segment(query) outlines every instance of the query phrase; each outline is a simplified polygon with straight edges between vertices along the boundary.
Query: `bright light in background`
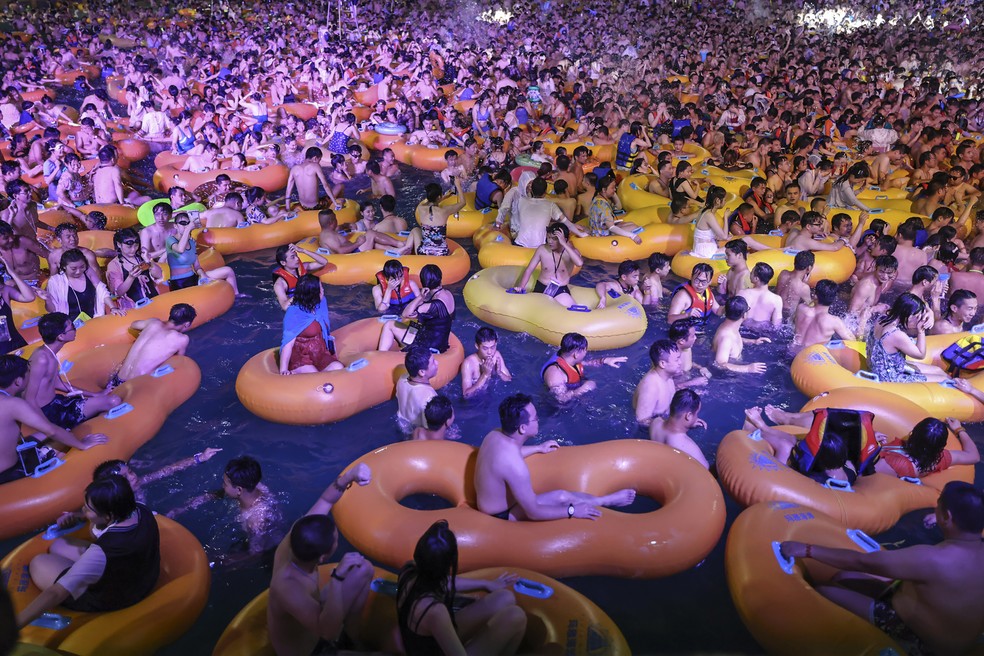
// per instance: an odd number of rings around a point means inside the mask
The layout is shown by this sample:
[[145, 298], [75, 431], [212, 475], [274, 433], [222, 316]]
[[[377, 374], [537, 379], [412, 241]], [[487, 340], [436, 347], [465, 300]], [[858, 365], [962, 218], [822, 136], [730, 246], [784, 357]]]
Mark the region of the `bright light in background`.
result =
[[[797, 16], [797, 24], [816, 29], [823, 29], [842, 34], [849, 34], [860, 29], [868, 28], [882, 25], [887, 21], [889, 25], [897, 25], [902, 17], [897, 14], [888, 20], [880, 13], [873, 18], [857, 14], [859, 9], [852, 7], [836, 7], [817, 9], [810, 7], [800, 12]], [[908, 20], [909, 25], [918, 24], [930, 31], [937, 26], [932, 16], [928, 16], [924, 19], [920, 13]], [[970, 24], [968, 19], [965, 15], [964, 24]], [[944, 27], [949, 23], [943, 23]]]
[[512, 12], [508, 12], [501, 9], [497, 9], [495, 10], [488, 10], [479, 15], [479, 20], [488, 23], [492, 23], [500, 25], [506, 25], [513, 16]]

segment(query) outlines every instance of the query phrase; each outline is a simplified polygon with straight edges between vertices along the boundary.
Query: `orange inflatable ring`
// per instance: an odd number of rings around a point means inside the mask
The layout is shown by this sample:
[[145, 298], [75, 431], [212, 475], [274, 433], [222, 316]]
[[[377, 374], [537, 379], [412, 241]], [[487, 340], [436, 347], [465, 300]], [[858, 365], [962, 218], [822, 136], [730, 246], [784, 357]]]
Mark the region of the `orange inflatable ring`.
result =
[[219, 174], [225, 173], [234, 181], [253, 186], [258, 186], [269, 192], [275, 192], [284, 190], [288, 182], [289, 170], [286, 166], [279, 164], [270, 164], [257, 171], [221, 169], [200, 173], [194, 173], [187, 171], [180, 171], [180, 166], [169, 165], [158, 167], [154, 177], [155, 188], [163, 192], [168, 192], [170, 188], [176, 184], [175, 176], [189, 189], [193, 189], [207, 182], [214, 181]]
[[[130, 341], [129, 325], [135, 321], [150, 318], [156, 318], [166, 322], [171, 308], [177, 303], [188, 303], [196, 309], [197, 315], [192, 327], [197, 327], [223, 314], [231, 308], [234, 300], [234, 294], [231, 287], [225, 281], [215, 281], [208, 284], [170, 292], [157, 296], [141, 307], [128, 310], [126, 316], [107, 315], [91, 319], [76, 331], [76, 339], [64, 346], [60, 353], [60, 360], [70, 360], [86, 350], [110, 344]], [[41, 341], [31, 343], [21, 350], [24, 357], [28, 357], [35, 350], [41, 346]]]
[[297, 102], [293, 103], [287, 103], [274, 107], [275, 112], [282, 110], [287, 114], [297, 117], [303, 121], [307, 121], [316, 117], [319, 109], [318, 106], [308, 103]]
[[[399, 351], [376, 351], [383, 323], [380, 318], [366, 318], [349, 324], [334, 331], [337, 356], [347, 368], [323, 373], [283, 376], [279, 375], [279, 348], [269, 349], [254, 356], [241, 368], [236, 381], [236, 392], [243, 405], [254, 414], [269, 421], [297, 425], [323, 424], [341, 420], [393, 398], [396, 382], [406, 371], [404, 365], [405, 354]], [[444, 386], [456, 376], [464, 357], [463, 346], [454, 334], [449, 337], [450, 349], [436, 357], [439, 367], [438, 373], [431, 385], [436, 389]], [[331, 385], [330, 391], [326, 393], [326, 383]]]
[[[554, 593], [547, 598], [518, 593], [515, 602], [527, 613], [527, 631], [518, 648], [521, 654], [604, 654], [608, 656], [623, 656], [631, 653], [622, 633], [610, 618], [589, 599], [556, 580], [535, 572], [514, 567], [507, 570], [503, 568], [488, 568], [460, 575], [471, 579], [492, 580], [507, 572], [517, 575], [523, 580], [515, 589], [523, 591], [530, 581], [541, 590], [549, 587]], [[268, 589], [256, 597], [238, 613], [222, 634], [211, 656], [275, 656], [268, 634], [267, 623]], [[381, 591], [387, 587], [392, 590], [396, 582], [396, 575], [375, 567], [374, 583], [367, 599], [361, 622], [363, 629], [357, 637], [358, 642], [369, 650], [389, 652], [394, 648], [385, 640], [398, 632], [395, 599]], [[325, 586], [336, 563], [319, 566], [319, 586]], [[389, 584], [377, 588], [377, 582]]]
[[134, 137], [133, 133], [121, 131], [113, 132], [113, 144], [118, 150], [121, 155], [131, 162], [137, 162], [149, 156], [150, 152], [150, 144], [146, 141]]
[[[91, 204], [78, 207], [77, 209], [84, 214], [88, 214], [94, 211], [99, 211], [105, 213], [107, 219], [106, 230], [113, 231], [137, 225], [137, 208], [125, 205], [109, 204]], [[64, 223], [74, 223], [78, 224], [78, 220], [66, 211], [59, 209], [54, 209], [42, 212], [38, 218], [49, 225], [54, 226]]]
[[[212, 228], [197, 232], [196, 240], [201, 244], [214, 248], [219, 252], [226, 255], [256, 251], [299, 241], [320, 233], [317, 210], [305, 210], [296, 213], [296, 218], [289, 220], [283, 220], [270, 224], [253, 224], [240, 228]], [[335, 211], [339, 224], [351, 223], [359, 219], [359, 207], [356, 201], [347, 198], [344, 209]]]
[[[956, 466], [913, 482], [878, 473], [862, 477], [855, 483], [851, 491], [833, 489], [797, 472], [774, 458], [774, 452], [765, 440], [743, 429], [727, 434], [719, 445], [717, 456], [719, 479], [730, 495], [744, 506], [764, 501], [788, 501], [814, 508], [829, 515], [841, 523], [874, 533], [879, 533], [891, 527], [906, 513], [922, 508], [933, 507], [943, 486], [953, 480], [973, 481], [974, 471], [972, 466]], [[802, 411], [828, 407], [865, 409], [875, 413], [875, 428], [893, 438], [906, 436], [913, 426], [927, 416], [927, 412], [912, 402], [885, 391], [854, 388], [844, 388], [813, 400]], [[802, 436], [806, 432], [804, 428], [782, 427], [788, 433]], [[958, 450], [959, 443], [951, 433], [947, 447]]]
[[831, 654], [872, 655], [907, 653], [898, 644], [870, 623], [824, 598], [813, 586], [830, 582], [838, 570], [809, 559], [788, 561], [777, 554], [778, 544], [784, 541], [798, 541], [858, 551], [876, 551], [880, 545], [865, 534], [850, 530], [832, 518], [810, 508], [787, 502], [759, 503], [741, 513], [729, 532], [725, 555], [726, 575], [733, 602], [747, 628], [769, 654], [796, 656], [827, 656]]
[[[692, 228], [687, 224], [667, 224], [660, 222], [642, 222], [654, 214], [651, 210], [659, 208], [649, 207], [626, 213], [621, 219], [634, 223], [643, 229], [637, 235], [642, 240], [640, 245], [629, 238], [621, 235], [577, 237], [571, 236], [571, 242], [584, 258], [612, 263], [620, 263], [626, 260], [645, 260], [654, 252], [661, 252], [668, 255], [674, 255], [687, 246], [691, 240]], [[578, 222], [585, 230], [589, 229], [588, 218]]]
[[[492, 517], [475, 510], [474, 473], [477, 449], [455, 441], [412, 441], [386, 445], [358, 459], [374, 472], [370, 485], [350, 489], [332, 509], [340, 531], [352, 545], [370, 559], [396, 567], [404, 565], [419, 536], [437, 519], [447, 519], [458, 540], [460, 569], [465, 570], [487, 566], [524, 567], [552, 576], [597, 575], [653, 579], [683, 571], [699, 563], [717, 544], [725, 523], [724, 495], [704, 466], [675, 449], [646, 440], [623, 439], [580, 446], [572, 446], [527, 458], [534, 490], [569, 489], [600, 495], [630, 487], [662, 504], [657, 511], [636, 515], [606, 508], [596, 521], [509, 522]], [[401, 505], [399, 500], [416, 493], [435, 494], [449, 501], [453, 507], [439, 510], [414, 510]]]
[[[828, 344], [816, 344], [802, 350], [794, 359], [790, 368], [793, 381], [799, 390], [808, 396], [848, 387], [887, 391], [914, 402], [926, 410], [927, 414], [938, 417], [951, 416], [963, 421], [984, 421], [984, 404], [955, 388], [950, 383], [916, 382], [883, 382], [867, 370], [866, 347], [864, 342], [843, 342], [835, 341]], [[919, 362], [941, 365], [940, 354], [945, 348], [969, 334], [965, 332], [946, 335], [931, 335], [926, 338], [926, 357]], [[979, 372], [965, 379], [978, 390], [984, 390], [984, 373]]]
[[573, 151], [578, 147], [583, 146], [589, 149], [592, 153], [592, 157], [599, 161], [614, 161], [617, 150], [617, 144], [596, 144], [589, 140], [587, 141], [581, 141], [558, 143], [553, 143], [548, 141], [544, 143], [544, 152], [552, 156], [555, 155], [558, 148], [564, 147], [569, 157], [573, 158]]
[[90, 81], [98, 78], [101, 73], [101, 67], [93, 64], [83, 64], [80, 68], [60, 73], [54, 75], [54, 79], [64, 86], [73, 86], [78, 77], [83, 76]]
[[[470, 238], [480, 228], [493, 222], [498, 214], [498, 208], [488, 208], [481, 210], [475, 208], [475, 192], [467, 192], [465, 196], [466, 204], [459, 212], [449, 217], [447, 227], [447, 236], [454, 239]], [[439, 205], [446, 206], [454, 205], [458, 200], [455, 195], [441, 201]]]
[[55, 100], [55, 91], [45, 88], [31, 91], [26, 91], [21, 93], [22, 99], [26, 101], [37, 102], [41, 101], [42, 97], [46, 96], [52, 100]]
[[415, 168], [429, 171], [438, 172], [443, 170], [448, 166], [444, 155], [449, 151], [457, 152], [460, 157], [463, 151], [461, 149], [448, 146], [434, 147], [419, 145], [408, 145], [406, 146], [410, 159], [410, 164]]
[[[176, 356], [169, 359], [160, 376], [140, 376], [124, 383], [115, 391], [133, 410], [113, 418], [112, 413], [101, 415], [81, 424], [72, 431], [79, 438], [91, 433], [105, 433], [109, 438], [108, 442], [84, 451], [72, 450], [65, 457], [62, 465], [38, 478], [24, 478], [5, 484], [0, 500], [0, 511], [5, 519], [0, 529], [0, 540], [31, 531], [55, 520], [62, 511], [82, 506], [84, 488], [91, 482], [93, 469], [100, 463], [112, 459], [128, 459], [141, 446], [155, 436], [171, 413], [198, 390], [201, 374], [195, 362], [185, 356]], [[74, 386], [93, 391], [104, 389], [111, 374], [121, 364], [129, 349], [129, 344], [116, 344], [75, 353], [72, 364], [65, 374]]]
[[[71, 622], [67, 628], [55, 631], [30, 625], [20, 630], [20, 641], [62, 650], [78, 656], [100, 656], [108, 654], [125, 654], [129, 656], [150, 656], [186, 632], [195, 622], [206, 605], [211, 581], [211, 573], [205, 551], [195, 536], [181, 525], [165, 517], [156, 515], [160, 536], [161, 568], [157, 585], [148, 597], [134, 605], [118, 611], [97, 614], [72, 611], [58, 607], [55, 612], [70, 618]], [[30, 581], [29, 564], [32, 557], [46, 552], [50, 544], [39, 535], [22, 544], [5, 558], [0, 566], [12, 572], [7, 588], [18, 612], [41, 593]], [[88, 539], [87, 526], [72, 534], [77, 538]], [[27, 585], [19, 585], [26, 576]]]
[[[455, 241], [448, 239], [449, 256], [405, 255], [391, 255], [391, 251], [375, 250], [345, 254], [325, 254], [328, 263], [335, 266], [335, 270], [328, 270], [319, 276], [323, 282], [333, 285], [350, 285], [364, 283], [376, 284], [376, 273], [382, 270], [384, 263], [391, 259], [397, 259], [410, 269], [412, 275], [418, 275], [423, 266], [430, 264], [437, 265], [442, 271], [442, 280], [444, 285], [449, 285], [464, 279], [469, 273], [471, 263], [468, 253]], [[303, 241], [298, 244], [311, 251], [318, 250], [318, 238], [314, 237]], [[306, 262], [310, 261], [310, 257], [302, 253], [300, 258]], [[351, 233], [350, 238], [356, 238], [362, 233]]]

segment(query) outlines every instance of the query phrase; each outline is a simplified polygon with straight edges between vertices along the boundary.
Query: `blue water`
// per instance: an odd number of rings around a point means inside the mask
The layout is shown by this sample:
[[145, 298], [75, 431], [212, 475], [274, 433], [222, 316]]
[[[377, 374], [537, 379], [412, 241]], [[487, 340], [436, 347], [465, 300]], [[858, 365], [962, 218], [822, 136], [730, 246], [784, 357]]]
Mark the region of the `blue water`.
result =
[[[137, 452], [131, 462], [138, 473], [151, 471], [212, 446], [224, 449], [215, 459], [145, 488], [149, 502], [160, 513], [175, 509], [204, 490], [218, 489], [225, 461], [237, 455], [251, 454], [263, 464], [263, 482], [280, 498], [285, 531], [290, 520], [301, 515], [345, 466], [372, 449], [404, 438], [395, 421], [395, 400], [336, 424], [312, 427], [286, 427], [256, 418], [240, 405], [234, 390], [237, 371], [254, 354], [279, 343], [282, 314], [271, 291], [272, 250], [231, 258], [242, 289], [250, 294], [225, 315], [193, 332], [188, 355], [199, 363], [203, 374], [201, 390], [170, 417], [157, 437]], [[761, 653], [761, 649], [746, 630], [732, 605], [724, 577], [724, 535], [715, 549], [697, 568], [660, 580], [627, 580], [598, 577], [571, 578], [565, 581], [603, 608], [623, 631], [634, 653]], [[649, 313], [649, 327], [643, 340], [617, 352], [630, 358], [619, 370], [603, 367], [589, 371], [599, 388], [594, 395], [562, 409], [550, 401], [539, 379], [539, 368], [554, 350], [530, 336], [500, 331], [500, 349], [514, 375], [513, 383], [494, 382], [486, 393], [468, 402], [462, 399], [459, 379], [442, 390], [453, 400], [456, 414], [455, 436], [474, 446], [498, 423], [494, 407], [508, 394], [519, 391], [533, 395], [541, 416], [539, 440], [556, 439], [565, 446], [646, 435], [634, 422], [630, 395], [649, 365], [647, 346], [666, 334], [665, 306]], [[776, 344], [746, 347], [745, 361], [767, 361], [769, 370], [763, 375], [720, 374], [701, 392], [707, 429], [694, 431], [694, 437], [712, 463], [718, 442], [727, 432], [741, 426], [744, 407], [770, 403], [797, 410], [806, 400], [791, 383], [786, 352], [789, 335], [778, 335]], [[209, 653], [229, 620], [269, 582], [268, 564], [247, 560], [236, 565], [216, 564], [208, 607], [191, 630], [160, 653], [184, 656]], [[244, 557], [246, 541], [232, 506], [217, 501], [181, 516], [179, 520], [200, 539], [213, 562], [228, 554]], [[325, 288], [333, 325], [337, 327], [374, 314], [369, 287]], [[881, 541], [908, 544], [939, 539], [922, 528], [920, 511], [908, 516]], [[475, 330], [481, 325], [468, 311], [461, 296], [464, 282], [449, 286], [457, 299], [456, 333], [471, 353]], [[408, 219], [428, 174], [408, 170], [397, 186], [402, 195], [398, 210]], [[614, 274], [615, 265], [588, 263], [574, 283], [587, 286]], [[695, 361], [709, 365], [710, 335], [704, 335], [695, 346]], [[741, 509], [727, 499], [728, 528]], [[0, 542], [0, 554], [8, 551], [21, 540]], [[473, 259], [473, 271], [478, 265], [469, 240], [463, 240]], [[973, 431], [978, 444], [984, 445], [980, 430]], [[137, 167], [147, 174], [148, 161]]]

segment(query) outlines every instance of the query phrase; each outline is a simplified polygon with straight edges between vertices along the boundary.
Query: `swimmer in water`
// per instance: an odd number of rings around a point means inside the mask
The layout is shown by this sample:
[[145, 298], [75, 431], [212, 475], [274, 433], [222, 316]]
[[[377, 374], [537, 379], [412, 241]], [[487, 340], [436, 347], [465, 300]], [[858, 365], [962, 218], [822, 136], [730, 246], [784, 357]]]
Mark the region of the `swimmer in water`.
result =
[[437, 394], [428, 401], [423, 413], [425, 425], [414, 428], [411, 440], [445, 440], [448, 431], [454, 423], [454, 411], [450, 400], [445, 396]]
[[463, 397], [467, 399], [486, 389], [492, 379], [497, 377], [505, 382], [511, 382], [512, 376], [504, 361], [502, 354], [498, 350], [498, 336], [495, 330], [487, 326], [479, 329], [475, 337], [476, 352], [466, 357], [461, 366], [461, 380]]
[[815, 289], [814, 305], [804, 304], [799, 305], [794, 317], [795, 334], [793, 340], [793, 345], [800, 348], [804, 348], [810, 345], [829, 342], [834, 336], [842, 340], [852, 341], [857, 339], [855, 333], [848, 328], [843, 319], [830, 313], [830, 306], [836, 301], [838, 286], [833, 281], [825, 279], [818, 282]]
[[691, 389], [680, 389], [674, 393], [670, 403], [668, 417], [654, 417], [649, 428], [649, 436], [651, 440], [670, 446], [689, 455], [706, 468], [709, 468], [709, 463], [697, 445], [687, 433], [692, 428], [707, 428], [706, 422], [698, 417], [701, 406], [700, 396]]
[[746, 364], [738, 364], [732, 361], [741, 358], [744, 344], [755, 344], [770, 343], [771, 339], [767, 337], [751, 338], [745, 338], [739, 332], [748, 312], [748, 302], [740, 296], [728, 299], [725, 308], [725, 319], [719, 326], [713, 338], [713, 346], [715, 353], [715, 364], [721, 368], [736, 373], [763, 373], [766, 369], [765, 363], [757, 362]]
[[628, 360], [626, 356], [611, 356], [587, 360], [588, 342], [585, 337], [577, 333], [568, 333], [563, 336], [558, 351], [541, 367], [541, 377], [544, 383], [558, 403], [565, 403], [596, 390], [597, 385], [594, 381], [584, 379], [584, 367], [605, 365], [617, 369]]
[[397, 380], [395, 392], [398, 404], [398, 418], [413, 428], [427, 425], [424, 415], [425, 408], [429, 400], [437, 395], [430, 381], [438, 374], [438, 364], [434, 355], [428, 348], [411, 346], [405, 355], [405, 365], [407, 373]]
[[749, 306], [749, 311], [746, 321], [746, 325], [751, 328], [776, 328], [782, 323], [782, 300], [780, 296], [769, 289], [769, 284], [774, 274], [772, 267], [763, 262], [758, 262], [752, 269], [750, 273], [750, 280], [753, 287], [740, 290], [737, 295], [745, 299]]
[[191, 327], [197, 315], [196, 310], [190, 305], [183, 303], [172, 305], [167, 322], [154, 318], [136, 321], [131, 324], [129, 330], [139, 333], [118, 370], [112, 374], [107, 388], [112, 389], [131, 379], [154, 372], [173, 356], [184, 355], [190, 340], [186, 333]]

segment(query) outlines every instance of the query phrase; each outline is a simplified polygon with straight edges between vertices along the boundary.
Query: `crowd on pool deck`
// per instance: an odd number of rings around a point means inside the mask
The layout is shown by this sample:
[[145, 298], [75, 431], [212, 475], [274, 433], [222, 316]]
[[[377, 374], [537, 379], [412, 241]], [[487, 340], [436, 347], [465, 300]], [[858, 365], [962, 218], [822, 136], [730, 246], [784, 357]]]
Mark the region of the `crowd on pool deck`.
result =
[[[411, 440], [443, 440], [454, 421], [454, 401], [431, 387], [457, 315], [438, 265], [425, 265], [414, 280], [399, 255], [448, 255], [447, 225], [473, 192], [476, 209], [497, 208], [495, 227], [532, 255], [513, 292], [539, 294], [567, 308], [575, 304], [569, 284], [584, 260], [570, 236], [621, 236], [640, 243], [636, 225], [623, 219], [617, 183], [630, 173], [650, 176], [646, 191], [671, 199], [668, 222], [694, 224], [690, 279], [672, 286], [669, 255], [654, 251], [642, 265], [629, 259], [595, 289], [602, 310], [608, 298], [625, 294], [667, 316], [668, 330], [648, 348], [651, 363], [630, 401], [649, 436], [712, 466], [689, 432], [702, 427], [700, 388], [766, 372], [766, 363], [743, 361], [744, 345], [770, 341], [791, 325], [790, 353], [835, 339], [865, 341], [871, 371], [883, 382], [943, 381], [984, 403], [984, 394], [944, 369], [923, 363], [927, 335], [964, 333], [976, 320], [984, 284], [984, 163], [974, 133], [984, 132], [979, 4], [930, 1], [855, 3], [851, 20], [824, 25], [814, 7], [790, 3], [514, 2], [499, 23], [468, 3], [404, 3], [370, 0], [325, 27], [323, 6], [288, 3], [198, 5], [198, 19], [171, 20], [173, 6], [7, 6], [1, 14], [21, 35], [1, 35], [0, 123], [4, 138], [0, 254], [0, 363], [0, 483], [29, 475], [15, 450], [23, 426], [58, 448], [99, 449], [105, 434], [73, 435], [71, 429], [121, 403], [113, 389], [187, 351], [196, 308], [175, 304], [168, 318], [133, 321], [137, 338], [104, 391], [78, 390], [60, 372], [59, 351], [74, 339], [79, 319], [125, 313], [161, 292], [223, 279], [242, 295], [231, 267], [202, 268], [193, 230], [282, 222], [298, 209], [319, 210], [317, 242], [277, 248], [272, 301], [285, 310], [278, 371], [286, 377], [339, 369], [320, 272], [326, 255], [381, 250], [394, 255], [377, 274], [370, 303], [386, 320], [377, 348], [405, 350], [406, 375], [397, 382], [398, 419]], [[780, 549], [787, 557], [808, 558], [857, 574], [819, 592], [889, 633], [915, 654], [963, 652], [984, 629], [984, 495], [971, 484], [949, 483], [927, 523], [940, 526], [943, 543], [869, 554], [786, 541]], [[374, 569], [359, 553], [345, 553], [324, 587], [315, 570], [338, 546], [331, 508], [351, 485], [368, 485], [374, 474], [363, 464], [342, 472], [276, 547], [279, 509], [255, 458], [241, 455], [227, 462], [220, 490], [190, 500], [172, 516], [224, 498], [237, 504], [253, 553], [275, 549], [267, 624], [276, 654], [305, 654], [352, 638]], [[145, 484], [213, 458], [221, 449], [210, 448], [152, 473], [139, 474], [119, 459], [98, 466], [81, 509], [65, 509], [60, 526], [89, 520], [95, 542], [62, 537], [31, 563], [31, 578], [44, 592], [16, 618], [21, 627], [55, 606], [98, 612], [132, 605], [151, 591], [159, 573], [159, 537], [143, 491]], [[398, 581], [399, 629], [406, 653], [515, 653], [527, 622], [503, 578], [489, 583], [457, 577], [457, 544], [448, 523], [437, 522], [422, 536]], [[531, 397], [517, 392], [499, 403], [500, 427], [484, 436], [474, 475], [478, 510], [506, 521], [589, 520], [635, 499], [631, 488], [600, 497], [569, 490], [534, 492], [525, 458], [559, 448], [555, 441], [526, 444], [538, 435], [539, 415]], [[879, 436], [882, 456], [864, 468], [836, 431], [827, 431], [820, 451], [806, 458], [793, 437], [771, 424], [812, 427], [817, 416], [768, 406], [746, 410], [746, 428], [759, 430], [780, 461], [817, 480], [880, 474], [917, 477], [980, 460], [977, 447], [956, 419], [928, 417], [905, 436]], [[149, 226], [116, 230], [112, 249], [85, 249], [79, 235], [106, 227], [106, 215], [77, 209], [92, 202], [136, 206], [150, 199], [127, 177], [111, 132], [122, 122], [137, 137], [175, 155], [167, 202], [155, 205]], [[412, 143], [446, 153], [411, 222], [395, 212], [402, 184], [392, 148], [370, 159], [361, 134], [396, 127]], [[541, 370], [543, 386], [564, 405], [595, 390], [590, 367], [621, 367], [627, 357], [588, 358], [588, 339], [572, 331]], [[460, 372], [464, 398], [487, 396], [490, 381], [513, 379], [494, 328], [480, 327]], [[740, 205], [724, 213], [727, 190], [693, 178], [694, 145], [727, 173], [754, 172]], [[290, 169], [282, 199], [219, 173], [213, 184], [194, 188], [193, 174], [280, 166]], [[890, 227], [858, 195], [866, 185], [905, 191], [915, 217]], [[37, 323], [42, 345], [25, 360], [10, 304], [41, 297], [47, 310]], [[810, 279], [819, 255], [841, 249], [853, 250], [857, 266], [847, 283]], [[770, 232], [796, 252], [792, 271], [747, 262]], [[352, 234], [341, 229], [335, 212], [354, 193], [368, 194]], [[83, 98], [76, 109], [48, 96], [29, 102], [24, 96], [62, 81]], [[114, 105], [105, 85], [70, 74], [91, 61], [117, 88]], [[352, 107], [370, 85], [377, 99], [366, 119], [357, 119]], [[462, 611], [451, 610], [454, 592], [490, 592]], [[284, 108], [303, 99], [317, 104], [316, 116], [303, 120]], [[65, 212], [73, 220], [48, 226], [38, 200]], [[614, 148], [614, 162], [593, 162], [592, 146]], [[694, 352], [700, 333], [712, 334], [711, 353]], [[65, 119], [80, 126], [69, 140], [57, 128]], [[545, 143], [593, 143], [546, 152]], [[723, 257], [729, 270], [716, 276], [711, 261]], [[946, 449], [948, 429], [958, 435], [959, 449]], [[39, 458], [58, 457], [47, 445]]]

